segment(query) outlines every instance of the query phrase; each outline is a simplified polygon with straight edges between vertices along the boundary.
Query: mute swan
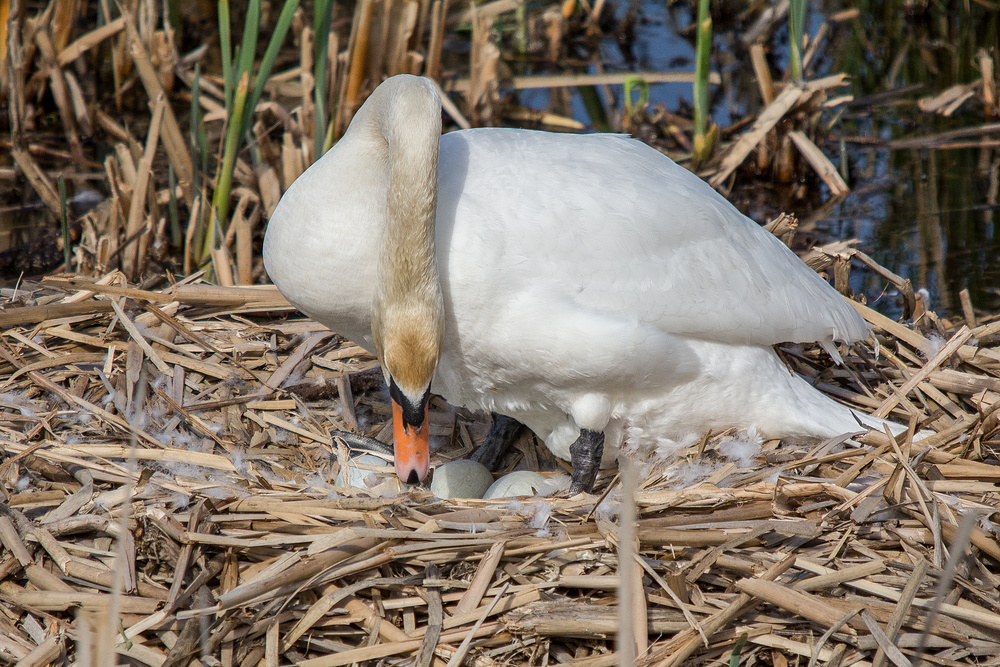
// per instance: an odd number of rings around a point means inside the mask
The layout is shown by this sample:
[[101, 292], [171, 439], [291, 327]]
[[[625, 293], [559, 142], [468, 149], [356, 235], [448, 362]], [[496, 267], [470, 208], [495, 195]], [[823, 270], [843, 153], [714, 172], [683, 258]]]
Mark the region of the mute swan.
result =
[[836, 291], [774, 237], [744, 216], [699, 178], [641, 142], [614, 135], [569, 135], [511, 129], [473, 129], [441, 135], [441, 103], [435, 87], [426, 79], [401, 74], [383, 82], [359, 110], [342, 139], [288, 188], [268, 223], [263, 252], [268, 275], [290, 302], [310, 317], [375, 353], [381, 364], [393, 402], [395, 466], [399, 479], [412, 484], [424, 479], [429, 468], [427, 406], [431, 389], [453, 404], [514, 417], [533, 430], [556, 455], [573, 463], [573, 491], [590, 490], [602, 456], [610, 462], [627, 433], [631, 444], [646, 446], [734, 426], [755, 427], [764, 438], [825, 437], [859, 430], [856, 413], [826, 397], [786, 368], [771, 347], [778, 342], [820, 342], [835, 355], [834, 341], [853, 342], [870, 335], [865, 322]]

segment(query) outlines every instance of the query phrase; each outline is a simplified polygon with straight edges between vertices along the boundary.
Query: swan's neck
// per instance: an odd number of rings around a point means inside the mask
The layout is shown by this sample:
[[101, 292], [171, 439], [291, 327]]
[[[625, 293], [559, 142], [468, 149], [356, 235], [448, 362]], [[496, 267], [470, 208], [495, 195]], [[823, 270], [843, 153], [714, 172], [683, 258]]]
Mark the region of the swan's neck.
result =
[[372, 317], [372, 333], [380, 361], [402, 391], [416, 399], [426, 390], [438, 362], [444, 329], [444, 310], [436, 258], [435, 233], [440, 132], [440, 102], [435, 91], [427, 85], [408, 85], [383, 90], [383, 85], [366, 104], [375, 103], [364, 118], [369, 131], [376, 132], [384, 140], [386, 148], [381, 177], [387, 179], [384, 226], [376, 278]]

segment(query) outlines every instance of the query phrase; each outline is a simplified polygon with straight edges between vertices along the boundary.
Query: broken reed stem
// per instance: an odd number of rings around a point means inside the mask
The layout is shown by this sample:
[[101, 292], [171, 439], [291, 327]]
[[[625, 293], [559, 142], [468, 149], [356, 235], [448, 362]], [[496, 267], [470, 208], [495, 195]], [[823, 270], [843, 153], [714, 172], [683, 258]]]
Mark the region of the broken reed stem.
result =
[[61, 215], [61, 204], [58, 194], [47, 177], [27, 151], [17, 146], [11, 146], [11, 156], [38, 195], [55, 218], [59, 219]]
[[[360, 104], [359, 97], [366, 66], [373, 8], [373, 0], [361, 0], [357, 6], [351, 33], [345, 99], [345, 112], [352, 116]], [[340, 118], [341, 128], [345, 128], [349, 118]]]
[[66, 188], [64, 175], [60, 174], [58, 178], [58, 182], [60, 206], [60, 221], [63, 243], [64, 269], [67, 273], [71, 271], [71, 257], [70, 236], [68, 212]]
[[[126, 237], [133, 237], [139, 233], [145, 220], [147, 190], [151, 176], [153, 159], [158, 145], [160, 133], [160, 125], [167, 107], [165, 96], [161, 95], [154, 101], [152, 117], [147, 136], [145, 149], [136, 171], [136, 178], [131, 200], [126, 227]], [[137, 244], [131, 243], [125, 249], [123, 255], [123, 265], [134, 279], [138, 277], [140, 264], [143, 259], [140, 255]]]
[[65, 135], [75, 162], [80, 163], [85, 162], [82, 146], [79, 137], [66, 82], [61, 69], [57, 63], [54, 49], [47, 32], [43, 29], [38, 29], [33, 36], [48, 73], [51, 91], [56, 102], [63, 125]]
[[[163, 109], [163, 143], [168, 157], [176, 173], [178, 186], [181, 190], [188, 206], [192, 206], [194, 195], [192, 187], [193, 179], [193, 164], [173, 109], [168, 103]], [[158, 75], [142, 42], [134, 23], [134, 16], [127, 11], [123, 11], [126, 21], [126, 34], [130, 53], [137, 72], [151, 102], [156, 105], [160, 99], [166, 99], [166, 95]]]
[[[646, 627], [645, 614], [637, 615], [636, 611], [639, 601], [633, 581], [637, 573], [635, 560], [636, 552], [635, 524], [636, 520], [635, 493], [637, 482], [635, 469], [630, 459], [626, 457], [620, 462], [622, 503], [619, 516], [618, 535], [619, 612], [620, 620], [617, 639], [618, 663], [620, 667], [632, 667], [639, 652], [645, 650], [645, 633]], [[640, 574], [639, 598], [642, 591]]]

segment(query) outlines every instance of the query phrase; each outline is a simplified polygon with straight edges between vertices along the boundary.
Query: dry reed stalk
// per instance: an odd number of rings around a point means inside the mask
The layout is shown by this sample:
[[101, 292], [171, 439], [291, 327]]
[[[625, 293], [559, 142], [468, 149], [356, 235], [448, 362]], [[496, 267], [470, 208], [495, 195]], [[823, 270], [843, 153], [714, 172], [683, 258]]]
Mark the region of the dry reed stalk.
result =
[[[194, 193], [192, 189], [193, 177], [193, 165], [191, 156], [175, 115], [170, 105], [166, 105], [163, 114], [163, 144], [176, 176], [178, 184], [189, 207], [193, 204]], [[158, 73], [152, 63], [135, 25], [135, 17], [125, 11], [126, 23], [126, 34], [129, 44], [129, 51], [143, 85], [151, 102], [155, 103], [160, 99], [166, 99], [166, 95]]]
[[792, 141], [830, 190], [833, 197], [844, 197], [851, 191], [837, 169], [815, 144], [802, 132], [797, 129], [788, 133]]
[[471, 24], [476, 16], [488, 19], [496, 18], [503, 14], [516, 10], [518, 7], [518, 0], [493, 0], [478, 6], [463, 10], [464, 11], [453, 13], [447, 20], [447, 26], [452, 27], [460, 25]]
[[996, 108], [998, 99], [993, 57], [984, 49], [977, 52], [976, 58], [978, 63], [981, 74], [983, 99], [986, 105], [990, 107]]
[[962, 289], [959, 294], [962, 312], [966, 322], [966, 326], [972, 329], [976, 329], [976, 318], [969, 293], [968, 289]]
[[450, 0], [433, 0], [431, 7], [431, 26], [425, 70], [424, 74], [429, 78], [436, 81], [440, 79], [440, 67], [442, 46], [445, 32], [448, 9]]
[[500, 58], [499, 48], [490, 39], [494, 19], [474, 13], [472, 39], [472, 45], [470, 51], [470, 84], [466, 94], [467, 107], [469, 114], [478, 125], [492, 124], [495, 106], [499, 96], [499, 73], [498, 66]]
[[[620, 607], [592, 606], [570, 603], [537, 602], [508, 613], [505, 617], [505, 622], [510, 629], [518, 633], [550, 637], [593, 639], [612, 639], [620, 629], [619, 614], [630, 614]], [[675, 633], [688, 627], [678, 613], [657, 610], [641, 617], [646, 631], [656, 634]], [[617, 654], [617, 664], [623, 664], [621, 650]]]
[[285, 190], [291, 185], [305, 169], [304, 159], [302, 149], [294, 144], [293, 136], [291, 132], [286, 131], [283, 136], [282, 153], [282, 173]]
[[12, 146], [11, 155], [17, 165], [28, 180], [32, 187], [52, 214], [58, 219], [61, 215], [61, 206], [59, 198], [51, 183], [28, 152], [19, 146]]
[[[162, 95], [154, 101], [152, 117], [143, 154], [135, 171], [134, 181], [126, 226], [126, 238], [132, 238], [138, 234], [145, 219], [147, 191], [152, 171], [152, 164], [159, 140], [161, 123], [166, 107], [166, 98]], [[126, 274], [134, 279], [140, 274], [139, 268], [143, 259], [136, 243], [125, 246], [122, 261]]]
[[471, 124], [437, 82], [432, 80], [440, 95], [443, 109], [461, 129], [469, 129]]
[[763, 111], [748, 130], [740, 135], [739, 139], [726, 151], [715, 174], [708, 179], [709, 184], [718, 189], [761, 141], [764, 137], [795, 105], [819, 91], [824, 91], [840, 87], [844, 84], [844, 76], [836, 75], [807, 82], [801, 85], [787, 84], [780, 94]]
[[127, 143], [119, 143], [115, 145], [115, 150], [118, 168], [121, 178], [113, 179], [124, 199], [130, 200], [136, 185], [137, 175], [135, 160], [140, 159], [143, 151], [141, 146], [137, 143], [132, 135], [126, 132], [128, 138]]
[[576, 120], [555, 114], [543, 112], [538, 112], [530, 109], [516, 108], [507, 108], [504, 113], [504, 117], [512, 120], [541, 125], [559, 129], [581, 131], [587, 130], [586, 125]]
[[374, 5], [374, 0], [363, 0], [357, 4], [348, 47], [349, 55], [344, 99], [343, 104], [345, 112], [343, 117], [338, 113], [340, 128], [346, 128], [350, 118], [360, 105], [359, 97], [363, 80], [367, 67], [368, 50]]
[[255, 169], [255, 173], [258, 184], [261, 202], [264, 208], [264, 212], [269, 220], [277, 206], [281, 196], [282, 191], [277, 172], [274, 168], [267, 164], [262, 164]]
[[[460, 614], [470, 612], [478, 607], [492, 580], [506, 547], [506, 541], [499, 541], [484, 555], [469, 586], [456, 607], [455, 613]], [[488, 610], [492, 612], [492, 608], [502, 595], [498, 595]]]
[[774, 99], [774, 87], [763, 45], [759, 41], [750, 46], [750, 50], [751, 62], [755, 73], [758, 86], [760, 90], [762, 99], [765, 106], [770, 105]]
[[[700, 636], [710, 636], [755, 604], [752, 596], [742, 593], [724, 609], [704, 620], [698, 633], [688, 630], [679, 633], [670, 641], [660, 648], [655, 645], [649, 655], [644, 658], [643, 664], [655, 664], [659, 667], [674, 667], [684, 663], [697, 649]], [[772, 581], [794, 564], [793, 557], [787, 557], [768, 568], [760, 577], [761, 581]]]
[[972, 335], [971, 330], [966, 327], [962, 327], [924, 366], [910, 377], [897, 392], [888, 398], [883, 403], [873, 414], [878, 417], [885, 417], [899, 400], [899, 396], [904, 396], [918, 384], [923, 379], [928, 376], [939, 366], [954, 354]]
[[0, 328], [5, 328], [30, 324], [37, 324], [45, 321], [98, 312], [108, 312], [112, 309], [109, 301], [96, 304], [92, 303], [78, 304], [51, 304], [40, 306], [32, 306], [17, 308], [9, 308], [0, 313]]
[[[748, 579], [736, 581], [735, 585], [737, 590], [754, 598], [766, 601], [786, 611], [814, 622], [825, 628], [833, 626], [838, 623], [842, 615], [840, 612], [830, 609], [828, 605], [804, 593], [798, 592], [773, 582]], [[848, 634], [855, 634], [855, 629], [846, 627]]]
[[974, 96], [982, 84], [982, 80], [967, 84], [961, 84], [955, 85], [933, 96], [920, 99], [918, 103], [918, 108], [926, 113], [935, 113], [946, 117], [951, 115], [956, 111], [968, 100]]
[[125, 17], [118, 17], [101, 26], [90, 31], [81, 36], [60, 50], [58, 54], [57, 60], [59, 67], [65, 67], [81, 56], [87, 51], [121, 32], [125, 27]]
[[52, 635], [20, 658], [17, 663], [18, 667], [40, 667], [49, 664], [57, 659], [64, 650], [64, 639], [58, 635]]
[[34, 39], [49, 77], [50, 89], [56, 102], [63, 125], [63, 129], [75, 162], [80, 163], [85, 162], [83, 151], [76, 125], [75, 117], [66, 82], [61, 69], [57, 63], [53, 44], [45, 30], [39, 29], [34, 35]]
[[[626, 78], [638, 77], [649, 83], [691, 83], [695, 74], [684, 72], [635, 72], [633, 73], [569, 74], [513, 77], [506, 85], [516, 90], [543, 88], [562, 88], [599, 85], [623, 85]], [[455, 78], [445, 82], [445, 90], [449, 92], [468, 92], [473, 84], [471, 79]], [[716, 73], [711, 74], [709, 81], [717, 86], [721, 81]]]
[[387, 65], [384, 69], [391, 76], [404, 73], [411, 73], [409, 45], [415, 30], [420, 9], [419, 2], [409, 1], [393, 3], [393, 11], [391, 15], [387, 15], [388, 24], [390, 31], [388, 38]]
[[80, 131], [86, 136], [92, 136], [94, 132], [93, 125], [90, 118], [90, 112], [81, 87], [74, 74], [70, 71], [64, 71], [63, 74], [67, 87], [76, 124]]
[[235, 283], [233, 276], [232, 264], [228, 250], [224, 247], [214, 248], [211, 252], [211, 260], [214, 273], [220, 286], [225, 287], [233, 287]]
[[[301, 103], [299, 116], [301, 121], [303, 134], [310, 137], [316, 133], [323, 131], [316, 125], [316, 112], [313, 94], [315, 84], [312, 72], [314, 68], [313, 57], [315, 35], [312, 29], [306, 25], [299, 36], [300, 46], [299, 58], [300, 62], [299, 78], [301, 89]], [[304, 163], [309, 166], [318, 156], [314, 156], [309, 153], [305, 157]], [[303, 142], [303, 148], [308, 147], [308, 142]], [[276, 78], [272, 76], [272, 81]]]
[[647, 606], [642, 581], [642, 571], [637, 565], [639, 541], [636, 531], [636, 510], [635, 495], [638, 485], [637, 472], [632, 461], [625, 461], [622, 466], [621, 483], [623, 502], [619, 518], [618, 547], [619, 597], [620, 618], [617, 645], [620, 656], [619, 663], [622, 667], [633, 665], [637, 656], [644, 654], [648, 650]]
[[[0, 64], [6, 63], [8, 54], [8, 30], [12, 22], [10, 16], [10, 2], [6, 0], [0, 3]], [[0, 74], [0, 80], [6, 81], [7, 71]], [[13, 27], [17, 28], [16, 23]]]
[[74, 24], [76, 20], [76, 9], [77, 3], [72, 0], [56, 0], [54, 4], [49, 26], [52, 31], [52, 38], [54, 46], [59, 50], [63, 49], [69, 41], [69, 36]]
[[[886, 625], [885, 633], [890, 641], [894, 641], [903, 623], [908, 610], [922, 583], [930, 564], [925, 560], [921, 560], [916, 565], [912, 575], [901, 593], [900, 599]], [[886, 653], [880, 645], [872, 661], [873, 667], [884, 667], [886, 660]]]
[[253, 282], [253, 232], [260, 219], [260, 207], [256, 204], [249, 216], [242, 215], [238, 218], [234, 218], [233, 225], [236, 237], [236, 251], [238, 280], [239, 284], [250, 286]]
[[803, 87], [793, 84], [788, 84], [781, 92], [765, 109], [758, 117], [750, 129], [743, 133], [733, 145], [725, 154], [716, 173], [708, 180], [709, 184], [716, 188], [721, 187], [735, 169], [741, 164], [754, 148], [764, 137], [791, 109], [799, 100], [805, 91]]
[[88, 299], [96, 294], [125, 297], [130, 299], [147, 301], [167, 304], [172, 302], [173, 298], [167, 294], [125, 286], [110, 283], [109, 279], [113, 279], [117, 277], [114, 272], [97, 282], [78, 278], [61, 279], [55, 278], [45, 278], [44, 283], [55, 287], [78, 290], [77, 294], [63, 300], [62, 303], [77, 303], [84, 299]]

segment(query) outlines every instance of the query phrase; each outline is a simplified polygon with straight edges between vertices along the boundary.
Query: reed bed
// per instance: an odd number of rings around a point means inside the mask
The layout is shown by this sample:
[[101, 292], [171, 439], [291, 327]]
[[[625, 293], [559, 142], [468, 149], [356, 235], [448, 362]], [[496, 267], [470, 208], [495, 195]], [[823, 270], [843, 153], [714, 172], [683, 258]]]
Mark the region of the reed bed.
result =
[[[0, 274], [12, 279], [59, 268], [97, 277], [118, 268], [133, 282], [204, 270], [219, 285], [252, 284], [266, 280], [256, 249], [266, 220], [286, 187], [337, 140], [369, 92], [386, 76], [405, 72], [430, 76], [440, 84], [449, 128], [502, 124], [577, 132], [587, 126], [568, 114], [568, 91], [577, 90], [595, 128], [629, 132], [696, 169], [719, 190], [729, 190], [738, 174], [769, 174], [778, 182], [822, 183], [833, 198], [849, 193], [844, 160], [836, 166], [821, 149], [829, 142], [903, 148], [987, 145], [998, 124], [982, 123], [950, 132], [886, 142], [868, 137], [833, 137], [825, 119], [854, 107], [843, 75], [817, 76], [815, 69], [836, 30], [859, 18], [857, 9], [828, 15], [811, 36], [797, 28], [792, 71], [777, 72], [767, 55], [789, 17], [789, 2], [741, 18], [748, 24], [740, 39], [749, 54], [746, 71], [760, 93], [760, 108], [726, 128], [709, 127], [707, 103], [722, 83], [711, 48], [711, 18], [702, 2], [696, 71], [663, 72], [586, 72], [565, 72], [561, 65], [581, 45], [594, 45], [602, 33], [629, 34], [634, 14], [615, 19], [604, 2], [530, 6], [499, 0], [474, 7], [442, 0], [364, 0], [349, 15], [326, 1], [302, 6], [295, 0], [263, 6], [256, 0], [232, 13], [224, 0], [211, 20], [218, 26], [219, 49], [210, 38], [190, 47], [196, 22], [160, 15], [160, 4], [144, 0], [88, 6], [63, 0], [44, 5], [26, 1], [0, 4], [9, 10], [0, 27], [0, 95], [6, 98], [11, 160], [0, 167], [10, 210], [34, 198], [59, 231], [0, 255]], [[975, 54], [975, 80], [915, 100], [913, 87], [886, 90], [880, 103], [905, 101], [928, 114], [951, 116], [960, 108], [980, 107], [991, 117], [997, 104], [993, 56], [983, 49]], [[695, 120], [641, 102], [649, 84], [690, 81], [696, 88]], [[547, 87], [557, 102], [546, 112], [518, 107], [508, 91]], [[87, 216], [75, 216], [72, 203], [87, 193], [101, 201]], [[640, 103], [618, 102], [611, 87], [640, 90]], [[447, 41], [468, 43], [468, 54], [448, 53]], [[801, 23], [802, 2], [794, 2], [790, 27]]]
[[[804, 258], [849, 297], [851, 266], [872, 270], [896, 291], [907, 325], [852, 300], [875, 333], [835, 367], [818, 347], [783, 346], [784, 359], [824, 391], [862, 410], [912, 425], [900, 438], [876, 432], [820, 443], [747, 443], [740, 433], [711, 434], [665, 461], [601, 473], [596, 496], [521, 498], [507, 501], [437, 500], [424, 488], [399, 488], [388, 461], [369, 488], [344, 488], [336, 476], [353, 462], [338, 430], [390, 439], [389, 408], [376, 362], [364, 350], [298, 315], [266, 281], [258, 252], [261, 229], [284, 189], [339, 136], [366, 95], [385, 75], [413, 71], [436, 79], [452, 126], [504, 123], [567, 130], [582, 129], [577, 119], [510, 105], [501, 90], [534, 87], [582, 90], [594, 125], [628, 130], [683, 161], [692, 157], [691, 119], [638, 103], [615, 109], [606, 86], [695, 79], [695, 73], [511, 74], [500, 55], [513, 46], [554, 64], [572, 44], [611, 29], [603, 1], [530, 8], [503, 0], [472, 7], [444, 1], [362, 0], [352, 16], [329, 15], [331, 3], [316, 2], [313, 16], [288, 2], [244, 25], [261, 36], [261, 63], [227, 45], [221, 74], [201, 46], [187, 53], [153, 3], [97, 3], [106, 15], [84, 30], [75, 3], [58, 1], [32, 15], [20, 2], [0, 2], [2, 86], [8, 102], [12, 164], [0, 166], [0, 178], [26, 185], [62, 228], [27, 251], [0, 256], [0, 268], [23, 279], [3, 291], [0, 324], [0, 661], [13, 664], [274, 665], [284, 664], [549, 665], [815, 665], [1000, 664], [1000, 556], [995, 521], [1000, 479], [1000, 321], [962, 299], [962, 316], [949, 321], [930, 313], [911, 286], [845, 241], [811, 249]], [[811, 68], [831, 27], [858, 18], [856, 9], [831, 16], [805, 44], [796, 81], [771, 70], [764, 53], [789, 6], [762, 11], [744, 35], [762, 102], [759, 111], [712, 136], [698, 172], [725, 191], [741, 170], [770, 170], [779, 181], [814, 174], [837, 196], [849, 186], [821, 149], [829, 140], [819, 115], [852, 106], [841, 75], [816, 78]], [[487, 422], [433, 400], [434, 465], [467, 456], [488, 431]], [[977, 54], [982, 80], [921, 99], [925, 113], [947, 115], [964, 105], [997, 106], [992, 56]], [[528, 433], [504, 462], [504, 469], [566, 470]], [[995, 123], [893, 142], [912, 148], [987, 141]], [[83, 217], [67, 214], [67, 198], [97, 182], [104, 200]], [[284, 20], [291, 37], [269, 62], [264, 38]], [[470, 33], [470, 51], [459, 58], [444, 46], [457, 29]], [[781, 217], [768, 228], [790, 244], [795, 221]], [[114, 81], [113, 96], [87, 82], [93, 70]], [[125, 121], [113, 111], [119, 103], [134, 110]], [[94, 137], [112, 147], [98, 159]], [[49, 99], [51, 119], [32, 105]], [[887, 90], [889, 102], [915, 91]]]
[[[723, 82], [711, 53], [711, 20], [702, 20], [697, 71], [640, 72], [565, 72], [561, 65], [579, 45], [594, 45], [603, 32], [628, 35], [634, 14], [615, 20], [604, 2], [527, 7], [503, 0], [472, 7], [440, 0], [365, 0], [349, 15], [328, 1], [301, 6], [294, 0], [263, 8], [257, 0], [230, 15], [228, 2], [219, 3], [219, 48], [208, 38], [191, 47], [196, 20], [180, 21], [159, 15], [160, 5], [146, 0], [89, 6], [62, 0], [44, 6], [14, 1], [0, 27], [0, 95], [6, 98], [11, 161], [0, 166], [9, 210], [34, 198], [60, 231], [0, 256], [0, 273], [12, 279], [59, 268], [96, 276], [120, 268], [132, 282], [169, 273], [184, 276], [205, 268], [219, 285], [252, 284], [266, 279], [255, 250], [266, 220], [286, 187], [340, 136], [367, 95], [385, 76], [405, 72], [432, 76], [440, 85], [449, 127], [504, 124], [577, 132], [587, 126], [568, 114], [570, 89], [582, 96], [593, 127], [630, 132], [696, 169], [719, 190], [732, 187], [736, 173], [769, 174], [779, 182], [823, 183], [834, 198], [849, 193], [842, 164], [836, 167], [821, 149], [829, 141], [881, 143], [866, 137], [831, 138], [827, 118], [852, 107], [844, 75], [817, 77], [813, 66], [823, 58], [831, 33], [859, 18], [856, 9], [829, 15], [813, 35], [804, 35], [795, 73], [776, 71], [767, 56], [788, 16], [788, 2], [758, 14], [741, 36], [749, 56], [746, 71], [760, 92], [760, 107], [728, 128], [708, 127], [706, 104]], [[914, 100], [912, 87], [894, 91], [928, 114], [950, 115], [976, 105], [993, 114], [997, 97], [992, 55], [980, 50], [974, 64], [982, 74], [972, 82]], [[685, 116], [612, 95], [612, 86], [643, 91], [661, 82], [695, 83], [697, 127]], [[997, 126], [986, 122], [949, 134], [884, 143], [888, 147], [950, 146], [958, 141], [987, 141]], [[558, 102], [545, 112], [517, 106], [508, 92], [547, 87]], [[74, 215], [73, 202], [88, 193], [101, 201], [88, 217]], [[468, 43], [468, 54], [448, 53], [447, 41]]]
[[[743, 459], [726, 454], [734, 434], [712, 434], [625, 485], [613, 470], [601, 473], [597, 496], [519, 498], [505, 501], [435, 500], [425, 488], [399, 488], [388, 461], [370, 489], [336, 486], [337, 471], [350, 463], [337, 429], [389, 438], [390, 412], [377, 364], [364, 350], [297, 315], [271, 287], [223, 288], [193, 279], [155, 292], [131, 286], [115, 271], [95, 281], [61, 275], [20, 286], [17, 298], [0, 313], [0, 446], [3, 452], [0, 518], [0, 656], [20, 666], [96, 659], [103, 649], [133, 664], [343, 665], [379, 660], [387, 664], [618, 664], [615, 635], [624, 627], [638, 665], [671, 665], [727, 662], [841, 664], [995, 664], [1000, 652], [1000, 552], [994, 524], [1000, 469], [995, 463], [1000, 401], [1000, 322], [969, 311], [970, 321], [951, 323], [925, 316], [920, 327], [904, 327], [857, 303], [878, 338], [846, 351], [844, 367], [831, 366], [817, 349], [784, 346], [789, 365], [856, 407], [934, 432], [921, 440], [875, 432], [816, 444], [767, 442]], [[468, 455], [489, 424], [435, 400], [431, 418], [435, 464]], [[504, 467], [561, 470], [542, 445], [525, 434]], [[846, 253], [839, 247], [815, 250], [809, 259], [833, 269]]]

